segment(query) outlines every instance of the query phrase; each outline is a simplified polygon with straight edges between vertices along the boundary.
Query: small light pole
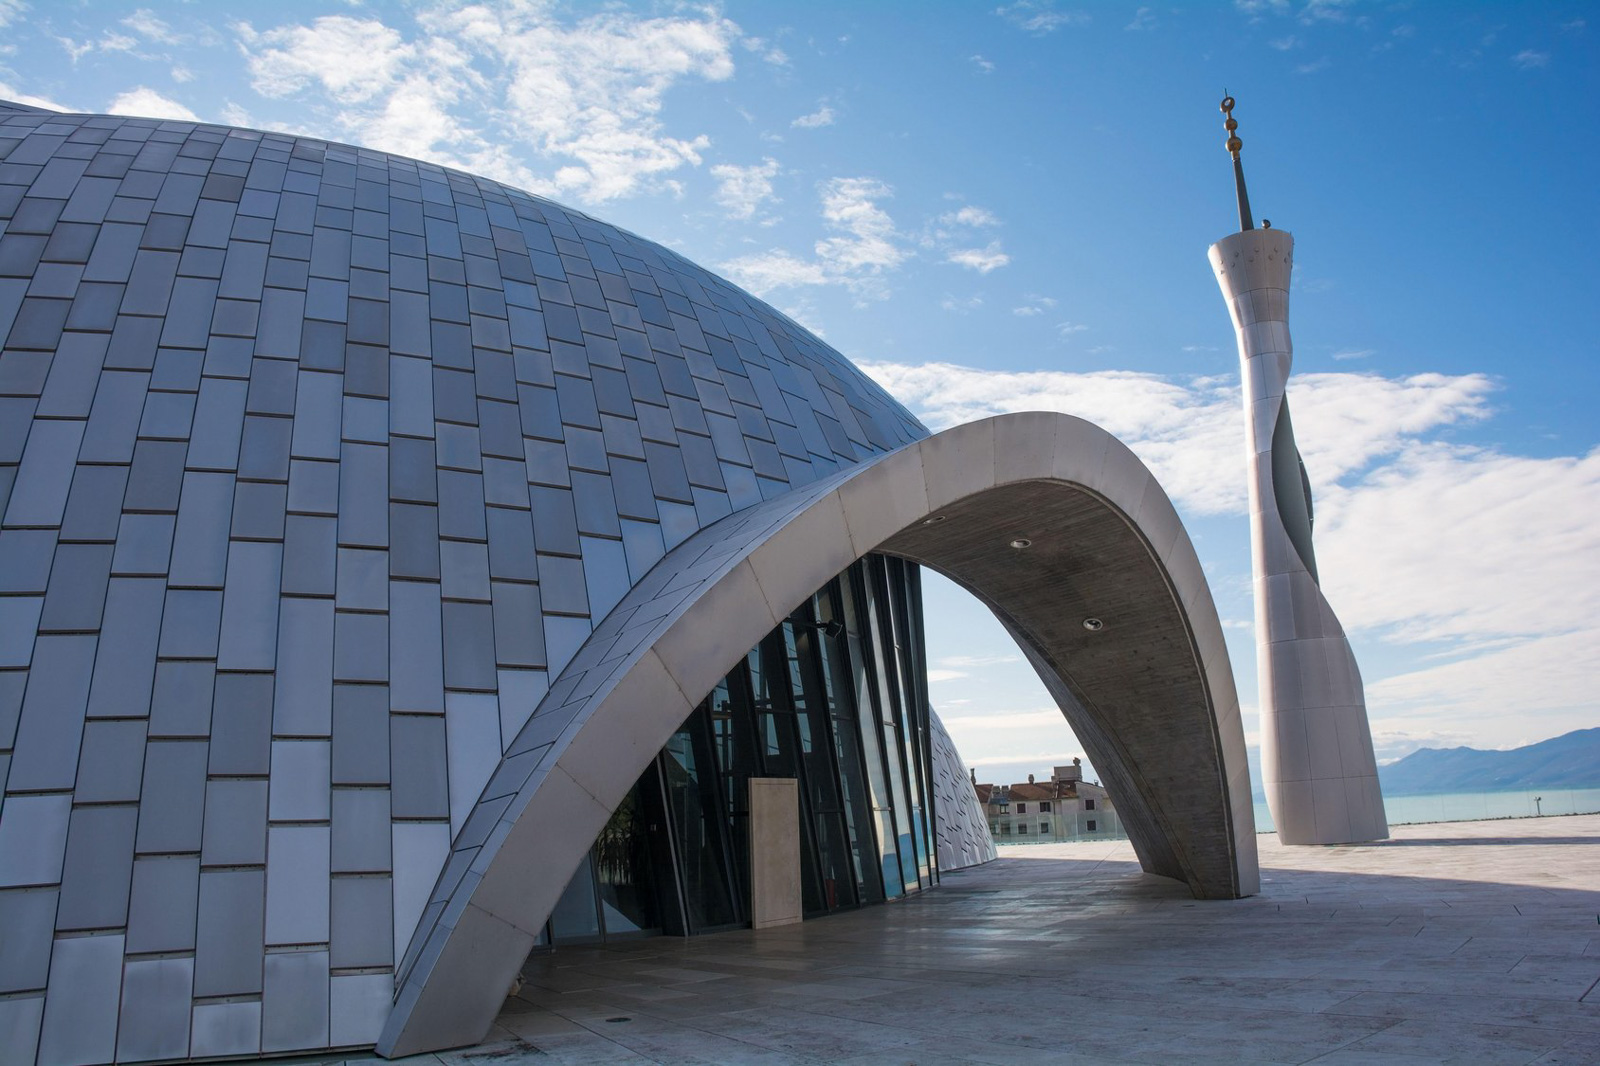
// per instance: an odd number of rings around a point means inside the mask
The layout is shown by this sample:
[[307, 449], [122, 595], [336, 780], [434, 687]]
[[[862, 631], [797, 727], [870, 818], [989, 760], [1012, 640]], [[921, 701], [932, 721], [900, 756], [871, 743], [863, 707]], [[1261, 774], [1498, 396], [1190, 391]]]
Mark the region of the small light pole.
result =
[[1536, 796], [1535, 800], [1536, 804], [1536, 816], [1542, 816], [1542, 796]]

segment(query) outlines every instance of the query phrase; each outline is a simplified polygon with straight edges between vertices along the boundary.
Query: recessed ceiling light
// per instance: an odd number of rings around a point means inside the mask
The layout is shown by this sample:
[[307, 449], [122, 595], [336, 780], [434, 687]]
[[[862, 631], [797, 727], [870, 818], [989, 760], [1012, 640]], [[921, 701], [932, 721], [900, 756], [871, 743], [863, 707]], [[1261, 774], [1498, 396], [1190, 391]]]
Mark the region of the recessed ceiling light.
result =
[[1009, 546], [1017, 550], [1025, 549], [1031, 546], [1032, 542], [1030, 539], [1018, 537], [1009, 542]]
[[1100, 618], [1094, 617], [1090, 617], [1083, 620], [1082, 624], [1085, 629], [1091, 632], [1097, 632], [1103, 629], [1105, 624]]

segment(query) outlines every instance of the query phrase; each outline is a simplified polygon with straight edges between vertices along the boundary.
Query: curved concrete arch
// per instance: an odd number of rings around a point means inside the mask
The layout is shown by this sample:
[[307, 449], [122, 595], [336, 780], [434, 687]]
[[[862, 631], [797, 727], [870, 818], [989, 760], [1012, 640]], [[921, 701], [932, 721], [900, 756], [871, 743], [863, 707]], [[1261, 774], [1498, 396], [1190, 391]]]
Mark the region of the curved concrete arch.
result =
[[[1073, 416], [1030, 412], [986, 419], [945, 431], [723, 519], [673, 549], [608, 615], [547, 694], [497, 768], [458, 838], [397, 975], [399, 993], [377, 1049], [389, 1057], [480, 1041], [564, 885], [633, 781], [692, 709], [750, 646], [832, 577], [872, 550], [900, 554], [946, 573], [982, 597], [1016, 636], [1113, 789], [1145, 869], [1185, 880], [1198, 898], [1235, 898], [1258, 890], [1253, 813], [1239, 710], [1222, 631], [1198, 560], [1169, 500], [1139, 459], [1102, 429]], [[1106, 623], [1094, 633], [1081, 624], [1091, 614]]]

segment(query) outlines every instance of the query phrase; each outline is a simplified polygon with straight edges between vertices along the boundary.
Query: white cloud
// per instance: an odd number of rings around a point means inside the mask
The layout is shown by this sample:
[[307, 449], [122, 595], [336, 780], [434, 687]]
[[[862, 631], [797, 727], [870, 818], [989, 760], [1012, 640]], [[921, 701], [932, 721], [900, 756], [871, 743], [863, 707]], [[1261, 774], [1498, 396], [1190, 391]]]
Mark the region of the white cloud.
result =
[[981, 73], [987, 74], [992, 73], [995, 69], [995, 64], [980, 54], [975, 54], [969, 58], [969, 61], [975, 65]]
[[1000, 225], [999, 219], [990, 211], [981, 207], [966, 205], [955, 211], [940, 215], [940, 222], [946, 225], [961, 225], [973, 227], [990, 227]]
[[835, 114], [831, 107], [824, 104], [815, 112], [795, 118], [791, 123], [792, 127], [811, 129], [829, 126], [834, 123]]
[[1294, 73], [1303, 75], [1316, 73], [1329, 68], [1332, 64], [1328, 57], [1324, 56], [1314, 61], [1299, 65], [1294, 68]]
[[882, 299], [888, 294], [882, 276], [896, 268], [912, 254], [904, 247], [891, 217], [877, 202], [892, 197], [893, 188], [875, 178], [832, 178], [820, 186], [823, 225], [833, 234], [814, 244], [815, 260], [801, 259], [783, 250], [774, 250], [728, 261], [719, 266], [731, 278], [759, 296], [780, 288], [840, 283], [863, 299]]
[[995, 13], [1013, 25], [1036, 36], [1042, 36], [1068, 25], [1081, 25], [1090, 21], [1090, 15], [1080, 11], [1061, 11], [1056, 9], [1052, 0], [1017, 0], [1012, 3], [1003, 5], [995, 9]]
[[1057, 300], [1051, 297], [1029, 294], [1025, 299], [1025, 304], [1013, 308], [1012, 314], [1021, 317], [1029, 317], [1041, 315], [1047, 310], [1057, 305]]
[[107, 108], [109, 114], [188, 121], [200, 121], [199, 116], [186, 106], [144, 86], [140, 86], [117, 95]]
[[141, 36], [158, 43], [172, 44], [179, 43], [183, 38], [150, 10], [141, 8], [121, 20], [121, 23]]
[[947, 669], [928, 669], [927, 674], [928, 683], [940, 683], [968, 677], [967, 673], [963, 671]]
[[1366, 359], [1376, 354], [1376, 349], [1346, 349], [1332, 352], [1332, 359], [1339, 361]]
[[1058, 324], [1057, 328], [1057, 332], [1060, 337], [1064, 339], [1074, 334], [1087, 331], [1089, 327], [1085, 324], [1065, 321]]
[[721, 164], [711, 167], [710, 172], [717, 182], [717, 189], [714, 198], [727, 212], [730, 219], [751, 219], [763, 202], [776, 199], [773, 193], [772, 180], [781, 171], [778, 162], [768, 156], [761, 163], [744, 167], [728, 164]]
[[1157, 24], [1157, 18], [1150, 7], [1139, 7], [1130, 23], [1123, 28], [1128, 31], [1141, 31], [1151, 29]]
[[1234, 0], [1236, 9], [1257, 19], [1264, 14], [1283, 14], [1289, 10], [1289, 0]]
[[1527, 70], [1547, 67], [1551, 56], [1547, 53], [1529, 49], [1525, 49], [1512, 57], [1511, 62], [1520, 69]]
[[[5, 82], [0, 81], [0, 99], [9, 101], [28, 106], [63, 112], [75, 112], [77, 108], [59, 103], [52, 99], [29, 94]], [[0, 8], [0, 14], [3, 14], [3, 8]]]
[[1011, 257], [1002, 251], [999, 241], [992, 241], [986, 247], [952, 250], [947, 254], [946, 261], [958, 265], [976, 270], [981, 274], [986, 274], [1009, 263]]
[[331, 132], [382, 149], [463, 167], [549, 193], [597, 202], [656, 188], [671, 192], [671, 171], [700, 164], [707, 136], [671, 137], [660, 118], [666, 93], [685, 78], [719, 82], [731, 77], [738, 26], [707, 9], [688, 17], [645, 18], [621, 11], [600, 12], [573, 23], [559, 23], [547, 4], [423, 8], [415, 17], [419, 31], [411, 38], [379, 19], [327, 15], [311, 22], [260, 32], [247, 24], [235, 27], [257, 91], [270, 97], [303, 99]]
[[980, 295], [974, 295], [967, 297], [958, 297], [948, 294], [942, 298], [940, 304], [942, 310], [964, 314], [977, 309], [984, 304], [984, 298]]
[[895, 242], [896, 232], [891, 217], [878, 205], [878, 201], [893, 197], [893, 189], [883, 182], [869, 178], [834, 178], [823, 186], [823, 219], [842, 235], [819, 242], [816, 248], [818, 255], [847, 272], [878, 272], [898, 266], [909, 254]]
[[[1533, 458], [1436, 442], [1409, 442], [1395, 459], [1352, 485], [1333, 483], [1318, 495], [1317, 526], [1319, 565], [1325, 560], [1342, 616], [1406, 642], [1456, 640], [1512, 642], [1503, 655], [1521, 646], [1528, 636], [1600, 631], [1600, 449], [1581, 457]], [[1386, 581], [1344, 588], [1340, 574], [1377, 570], [1387, 575]], [[1600, 637], [1591, 646], [1600, 656]]]
[[20, 0], [0, 0], [0, 28], [3, 28], [19, 18], [28, 6]]
[[1280, 51], [1287, 51], [1294, 48], [1300, 43], [1298, 38], [1292, 34], [1285, 37], [1273, 39], [1268, 41], [1269, 46]]
[[1320, 21], [1343, 22], [1349, 18], [1348, 10], [1357, 0], [1307, 0], [1299, 16], [1302, 22], [1311, 23]]

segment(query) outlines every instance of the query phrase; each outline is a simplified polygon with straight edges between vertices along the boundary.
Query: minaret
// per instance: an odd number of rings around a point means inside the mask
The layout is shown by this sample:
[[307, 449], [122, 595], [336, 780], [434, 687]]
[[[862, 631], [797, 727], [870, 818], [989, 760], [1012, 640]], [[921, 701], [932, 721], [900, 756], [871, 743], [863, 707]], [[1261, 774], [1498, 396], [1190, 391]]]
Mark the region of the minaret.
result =
[[1221, 102], [1235, 174], [1241, 231], [1212, 245], [1208, 254], [1235, 325], [1240, 357], [1246, 429], [1263, 777], [1268, 803], [1281, 841], [1286, 844], [1336, 844], [1385, 839], [1388, 833], [1359, 670], [1341, 625], [1320, 590], [1312, 543], [1313, 516], [1309, 482], [1295, 443], [1286, 396], [1292, 349], [1288, 327], [1288, 306], [1294, 238], [1265, 221], [1255, 229], [1245, 188], [1231, 95]]

